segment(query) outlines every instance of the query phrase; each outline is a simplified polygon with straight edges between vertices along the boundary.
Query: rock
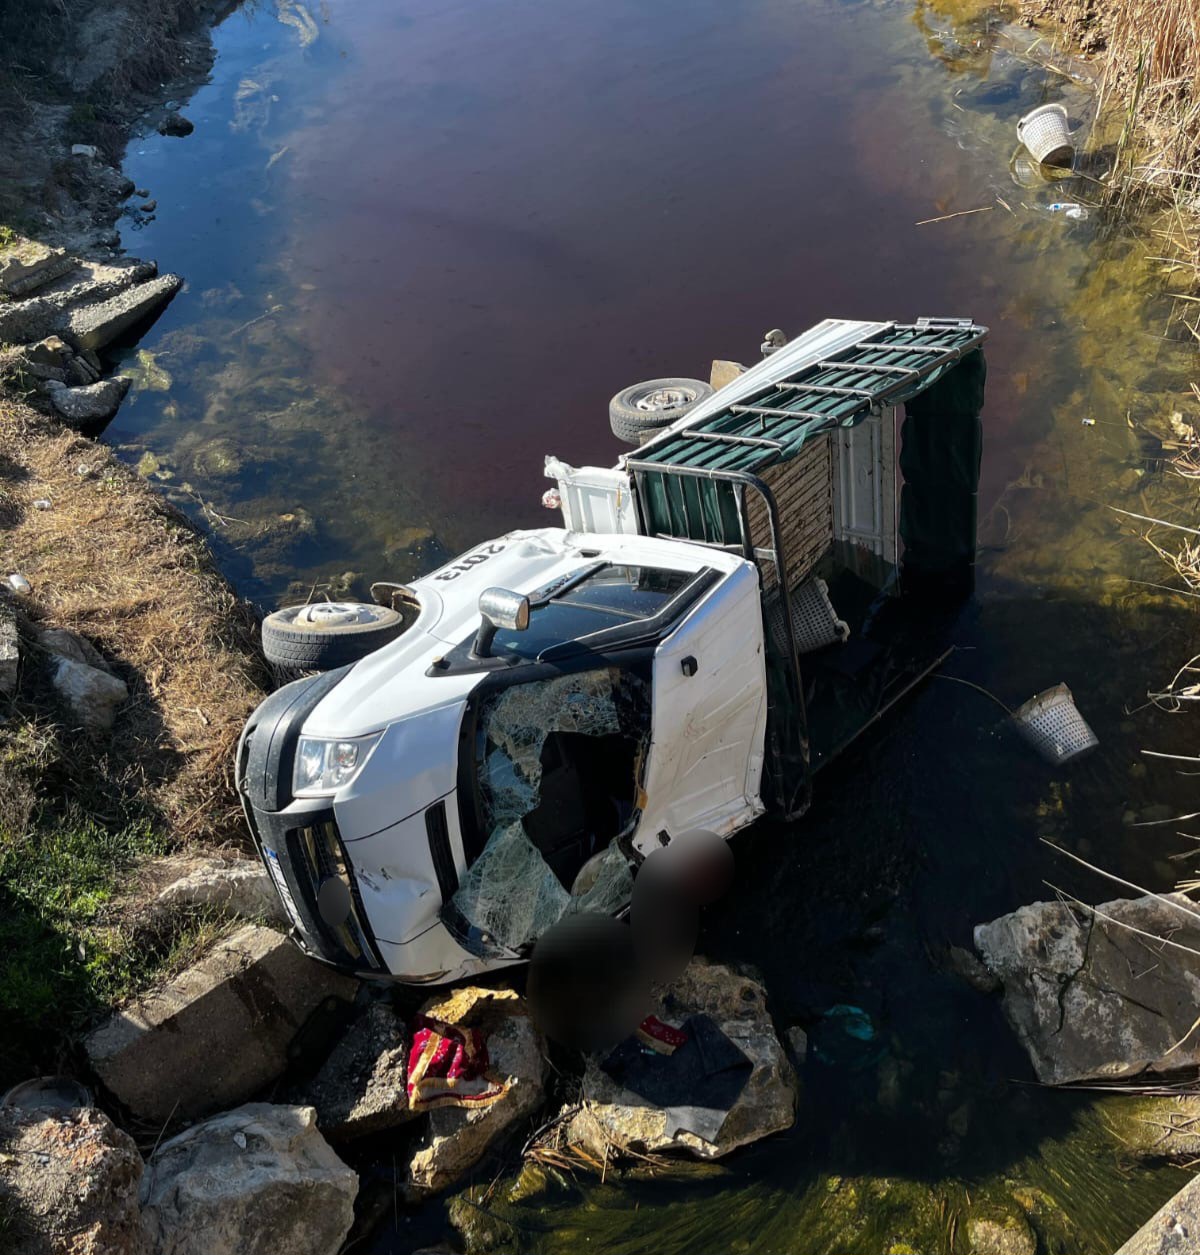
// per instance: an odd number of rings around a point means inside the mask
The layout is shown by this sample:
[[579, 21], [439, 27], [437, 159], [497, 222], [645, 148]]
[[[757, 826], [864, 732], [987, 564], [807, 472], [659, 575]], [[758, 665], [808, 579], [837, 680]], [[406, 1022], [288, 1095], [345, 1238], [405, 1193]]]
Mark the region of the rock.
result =
[[447, 1217], [451, 1225], [461, 1236], [468, 1255], [479, 1255], [496, 1250], [515, 1251], [519, 1249], [519, 1235], [511, 1224], [482, 1205], [475, 1202], [466, 1194], [456, 1196], [449, 1201], [447, 1208]]
[[177, 276], [164, 275], [128, 289], [98, 304], [90, 304], [70, 312], [65, 329], [74, 341], [82, 348], [94, 350], [105, 346], [135, 324], [148, 317], [177, 292], [183, 281]]
[[23, 237], [18, 237], [15, 242], [0, 250], [0, 293], [12, 297], [21, 297], [72, 270], [76, 263], [64, 250], [51, 247]]
[[130, 386], [130, 381], [121, 375], [80, 387], [70, 387], [52, 380], [47, 381], [45, 387], [52, 406], [59, 416], [72, 426], [83, 426], [108, 420], [116, 413]]
[[1037, 1239], [1025, 1218], [1015, 1212], [1002, 1215], [973, 1217], [966, 1223], [971, 1255], [1037, 1255]]
[[157, 207], [157, 202], [153, 199], [148, 199], [142, 204], [141, 209], [144, 212], [148, 214], [153, 213]]
[[507, 1092], [488, 1106], [475, 1109], [440, 1107], [429, 1112], [427, 1135], [410, 1162], [409, 1183], [418, 1193], [431, 1193], [447, 1188], [469, 1171], [498, 1139], [537, 1110], [543, 1100], [544, 1063], [541, 1040], [529, 1017], [523, 1000], [512, 990], [467, 987], [426, 1004], [422, 1014], [449, 1023], [482, 1029], [493, 1074], [508, 1081]]
[[975, 954], [960, 946], [950, 946], [946, 952], [945, 965], [947, 970], [964, 981], [979, 992], [989, 994], [997, 992], [1001, 987], [1001, 980], [982, 963]]
[[736, 362], [717, 359], [712, 362], [710, 374], [710, 384], [715, 390], [725, 386], [745, 372], [746, 367]]
[[46, 629], [38, 632], [38, 642], [50, 653], [112, 674], [111, 667], [97, 648], [89, 641], [77, 634], [64, 629]]
[[73, 356], [67, 364], [65, 381], [80, 386], [85, 386], [97, 382], [100, 376], [98, 372], [81, 356]]
[[195, 125], [181, 113], [176, 111], [165, 116], [158, 125], [158, 132], [165, 136], [183, 137], [192, 133]]
[[9, 1255], [150, 1255], [138, 1212], [138, 1192], [144, 1166], [134, 1141], [96, 1108], [69, 1110], [30, 1110], [10, 1106], [0, 1109], [0, 1218], [8, 1218], [9, 1224], [0, 1223], [0, 1247]]
[[107, 1087], [137, 1115], [155, 1122], [199, 1116], [245, 1100], [285, 1071], [288, 1048], [309, 1015], [328, 998], [351, 1000], [357, 992], [356, 982], [304, 956], [287, 938], [269, 929], [250, 925], [221, 941], [201, 960], [166, 985], [127, 1005], [91, 1034], [84, 1042], [93, 1068]]
[[376, 1002], [344, 1035], [312, 1081], [296, 1095], [296, 1101], [315, 1107], [318, 1125], [329, 1138], [350, 1138], [390, 1128], [413, 1118], [405, 1088], [408, 1040], [404, 1024], [390, 1003]]
[[1200, 1176], [1197, 1176], [1170, 1200], [1127, 1241], [1116, 1251], [1115, 1255], [1193, 1255], [1200, 1244]]
[[75, 144], [71, 146], [70, 152], [71, 156], [81, 157], [90, 160], [97, 160], [100, 156], [100, 151], [96, 146], [85, 144]]
[[337, 1255], [353, 1222], [358, 1175], [340, 1160], [317, 1129], [315, 1112], [310, 1108], [255, 1103], [213, 1117], [161, 1145], [148, 1162], [141, 1190], [144, 1231], [154, 1255]]
[[92, 731], [106, 731], [112, 727], [117, 709], [129, 698], [128, 690], [123, 681], [103, 670], [67, 657], [55, 656], [52, 680], [53, 687], [66, 702], [84, 727]]
[[[1200, 1034], [1193, 1033], [1200, 959], [1175, 947], [1200, 948], [1200, 912], [1185, 895], [1108, 902], [1096, 908], [1097, 914], [1060, 903], [1036, 903], [975, 929], [975, 943], [988, 966], [1003, 982], [1005, 1013], [1029, 1055], [1040, 1082], [1054, 1084], [1188, 1068], [1200, 1063]], [[1154, 938], [1170, 939], [1176, 946], [1155, 943], [1102, 917], [1127, 924]]]
[[10, 697], [14, 695], [18, 685], [20, 662], [20, 641], [15, 614], [4, 601], [0, 599], [0, 695]]
[[786, 1033], [786, 1042], [794, 1065], [799, 1066], [803, 1064], [807, 1056], [808, 1048], [808, 1036], [804, 1029], [798, 1026], [791, 1026]]
[[165, 886], [155, 897], [155, 912], [169, 912], [183, 908], [213, 910], [225, 916], [254, 922], [265, 921], [286, 927], [288, 922], [277, 893], [266, 870], [258, 859], [236, 858], [198, 857], [187, 859], [181, 875]]
[[707, 1013], [752, 1063], [752, 1071], [712, 1141], [688, 1130], [686, 1108], [661, 1108], [624, 1089], [600, 1068], [598, 1057], [589, 1058], [582, 1086], [587, 1105], [570, 1123], [567, 1138], [599, 1158], [611, 1152], [611, 1147], [626, 1147], [642, 1153], [683, 1150], [704, 1159], [720, 1157], [737, 1148], [791, 1127], [794, 1122], [797, 1087], [796, 1076], [774, 1031], [762, 984], [726, 965], [711, 964], [697, 956], [662, 1000], [656, 1013], [667, 1022], [680, 1024], [691, 1014]]
[[65, 367], [72, 357], [72, 351], [59, 336], [50, 336], [25, 347], [22, 355], [28, 363], [55, 367]]

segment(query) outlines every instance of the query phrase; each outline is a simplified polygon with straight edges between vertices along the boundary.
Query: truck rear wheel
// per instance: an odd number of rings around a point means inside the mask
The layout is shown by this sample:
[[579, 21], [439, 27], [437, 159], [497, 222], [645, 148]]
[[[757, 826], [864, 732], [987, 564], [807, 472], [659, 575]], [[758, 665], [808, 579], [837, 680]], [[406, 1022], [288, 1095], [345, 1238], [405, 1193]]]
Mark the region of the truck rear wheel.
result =
[[713, 388], [703, 381], [686, 378], [662, 378], [639, 383], [626, 388], [613, 397], [609, 405], [610, 425], [613, 432], [620, 440], [637, 446], [648, 436], [673, 423], [713, 393]]
[[266, 616], [261, 629], [263, 651], [268, 661], [278, 666], [311, 671], [328, 670], [355, 662], [399, 636], [406, 626], [404, 615], [390, 607], [356, 602], [321, 602], [302, 606], [287, 607]]

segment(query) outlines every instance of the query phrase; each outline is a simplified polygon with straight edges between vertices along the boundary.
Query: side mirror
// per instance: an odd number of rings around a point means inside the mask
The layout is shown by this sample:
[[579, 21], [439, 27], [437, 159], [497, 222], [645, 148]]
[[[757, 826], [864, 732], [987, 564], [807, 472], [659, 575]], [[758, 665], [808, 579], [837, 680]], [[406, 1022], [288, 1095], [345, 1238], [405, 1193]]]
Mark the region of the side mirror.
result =
[[493, 587], [485, 590], [480, 595], [478, 605], [481, 621], [473, 650], [474, 657], [489, 658], [492, 642], [498, 629], [524, 631], [529, 627], [530, 605], [528, 597], [502, 588]]

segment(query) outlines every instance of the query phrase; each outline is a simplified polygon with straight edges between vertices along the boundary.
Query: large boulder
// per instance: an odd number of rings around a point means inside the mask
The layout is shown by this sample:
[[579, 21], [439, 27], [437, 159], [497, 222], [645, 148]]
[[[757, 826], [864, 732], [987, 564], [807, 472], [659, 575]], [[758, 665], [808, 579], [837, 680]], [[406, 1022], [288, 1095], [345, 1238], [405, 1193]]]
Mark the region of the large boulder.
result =
[[319, 1126], [326, 1135], [335, 1138], [351, 1138], [388, 1129], [415, 1117], [408, 1104], [406, 1081], [408, 1037], [403, 1022], [391, 1004], [377, 1001], [348, 1029], [314, 1078], [295, 1095], [296, 1101], [314, 1106]]
[[8, 1255], [149, 1255], [138, 1210], [138, 1193], [144, 1165], [134, 1141], [94, 1107], [71, 1110], [29, 1110], [11, 1106], [0, 1108], [0, 1248]]
[[1200, 1177], [1196, 1177], [1171, 1199], [1126, 1242], [1116, 1251], [1115, 1255], [1193, 1255], [1200, 1247]]
[[220, 942], [197, 963], [166, 985], [127, 1005], [86, 1038], [85, 1046], [93, 1067], [108, 1089], [138, 1116], [156, 1122], [200, 1116], [246, 1100], [282, 1074], [288, 1062], [288, 1048], [312, 1012], [328, 999], [352, 1001], [358, 983], [304, 956], [287, 938], [272, 930], [251, 924]]
[[975, 943], [987, 966], [1003, 981], [1005, 1013], [1029, 1055], [1040, 1082], [1056, 1084], [1174, 1070], [1200, 1064], [1200, 1032], [1194, 1031], [1200, 992], [1200, 956], [1186, 952], [1200, 950], [1200, 910], [1183, 894], [1108, 902], [1092, 910], [1056, 902], [1037, 902], [975, 929]]
[[[622, 1086], [603, 1068], [601, 1056], [589, 1057], [583, 1081], [584, 1106], [568, 1125], [566, 1139], [602, 1159], [614, 1150], [642, 1153], [684, 1151], [705, 1159], [721, 1157], [737, 1148], [791, 1127], [794, 1122], [798, 1082], [767, 1010], [765, 989], [759, 982], [729, 966], [712, 964], [697, 956], [679, 979], [661, 998], [656, 1013], [666, 1024], [683, 1025], [691, 1016], [707, 1016], [750, 1063], [749, 1074], [724, 1116], [702, 1118], [707, 1136], [693, 1131], [698, 1115], [689, 1105], [661, 1106]], [[666, 1071], [671, 1063], [669, 1057], [661, 1062]]]
[[482, 1031], [493, 1076], [506, 1087], [501, 1098], [481, 1108], [437, 1107], [430, 1112], [426, 1137], [410, 1162], [409, 1185], [421, 1195], [446, 1189], [469, 1171], [499, 1139], [537, 1110], [543, 1101], [544, 1060], [541, 1041], [522, 999], [512, 990], [468, 987], [427, 1003], [422, 1013], [433, 1020]]
[[317, 1129], [315, 1112], [311, 1108], [253, 1103], [208, 1119], [162, 1145], [149, 1160], [141, 1188], [144, 1228], [153, 1255], [337, 1255], [353, 1222], [358, 1175], [340, 1160]]

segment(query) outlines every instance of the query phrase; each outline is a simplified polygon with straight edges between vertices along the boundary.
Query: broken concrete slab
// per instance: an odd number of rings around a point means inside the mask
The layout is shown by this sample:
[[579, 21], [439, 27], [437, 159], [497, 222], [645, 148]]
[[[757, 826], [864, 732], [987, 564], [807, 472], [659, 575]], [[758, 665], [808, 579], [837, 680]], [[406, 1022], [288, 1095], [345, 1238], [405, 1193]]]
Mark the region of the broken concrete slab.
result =
[[486, 1106], [469, 1109], [442, 1105], [430, 1111], [427, 1134], [409, 1164], [409, 1186], [421, 1195], [437, 1192], [455, 1183], [480, 1161], [493, 1145], [538, 1109], [544, 1098], [544, 1059], [541, 1039], [529, 1017], [525, 1002], [513, 990], [467, 987], [427, 1003], [421, 1013], [431, 1019], [468, 1028], [477, 1028], [483, 1033], [489, 1060], [489, 1075], [506, 1086], [502, 1096]]
[[798, 1086], [795, 1073], [777, 1036], [766, 1003], [766, 993], [760, 982], [730, 966], [711, 964], [699, 957], [693, 959], [681, 978], [660, 998], [656, 1013], [664, 1022], [679, 1026], [692, 1016], [707, 1015], [751, 1063], [748, 1077], [713, 1135], [700, 1135], [688, 1126], [696, 1120], [690, 1107], [659, 1106], [619, 1084], [601, 1067], [602, 1057], [589, 1057], [583, 1081], [584, 1108], [571, 1121], [566, 1132], [567, 1139], [598, 1157], [610, 1156], [613, 1149], [627, 1148], [638, 1153], [683, 1151], [704, 1159], [720, 1158], [733, 1150], [790, 1127], [794, 1122]]
[[153, 1121], [200, 1116], [248, 1099], [284, 1072], [288, 1059], [288, 1048], [311, 1013], [327, 999], [350, 1002], [357, 993], [357, 982], [304, 956], [283, 934], [251, 924], [220, 942], [196, 964], [167, 984], [124, 1007], [85, 1040], [92, 1067], [110, 1091], [136, 1114]]
[[1124, 1077], [1190, 1067], [1200, 1063], [1200, 1034], [1194, 1032], [1200, 989], [1200, 958], [1186, 951], [1200, 949], [1200, 908], [1183, 894], [1107, 902], [1093, 909], [1056, 902], [1037, 902], [975, 929], [975, 943], [989, 969], [1003, 982], [1003, 1006], [1042, 1083], [1061, 1084], [1099, 1078]]
[[266, 870], [257, 858], [182, 856], [170, 862], [177, 863], [178, 873], [155, 895], [153, 914], [167, 913], [180, 909], [202, 909], [215, 911], [227, 917], [276, 924], [286, 927], [288, 922], [277, 893]]
[[18, 237], [15, 242], [0, 250], [0, 293], [10, 297], [21, 297], [66, 273], [76, 265], [74, 259], [63, 250], [51, 247], [24, 237]]
[[178, 276], [168, 274], [127, 289], [105, 301], [75, 309], [68, 315], [65, 331], [81, 348], [94, 350], [105, 346], [124, 332], [152, 314], [173, 297], [183, 283]]
[[1116, 1251], [1114, 1255], [1193, 1255], [1200, 1247], [1200, 1175], [1171, 1199], [1127, 1241]]
[[101, 669], [61, 656], [55, 656], [52, 683], [56, 691], [67, 703], [82, 725], [92, 731], [106, 731], [112, 727], [117, 710], [129, 697], [127, 686], [120, 679]]
[[318, 1130], [313, 1108], [255, 1103], [213, 1117], [166, 1142], [150, 1157], [141, 1186], [145, 1238], [155, 1255], [337, 1255], [353, 1223], [358, 1175], [338, 1158]]
[[63, 274], [42, 286], [34, 295], [0, 304], [0, 343], [27, 344], [67, 330], [72, 309], [89, 302], [104, 302], [153, 277], [158, 272], [154, 263], [128, 259], [105, 262], [69, 258], [71, 264]]
[[316, 1108], [318, 1125], [327, 1137], [348, 1139], [387, 1129], [416, 1118], [409, 1106], [406, 1090], [408, 1035], [402, 1019], [388, 1002], [376, 1002], [348, 1029], [312, 1081], [293, 1094], [294, 1102]]
[[45, 382], [45, 390], [56, 413], [71, 426], [80, 427], [109, 420], [114, 416], [129, 389], [131, 381], [125, 376], [115, 376], [109, 379], [76, 387], [70, 387], [51, 378]]
[[69, 1252], [73, 1255], [150, 1255], [137, 1205], [144, 1163], [133, 1139], [116, 1127], [106, 1114], [94, 1108], [67, 1110], [29, 1110], [11, 1106], [0, 1109], [0, 1213], [7, 1223], [0, 1225], [0, 1244], [6, 1255], [45, 1255], [49, 1252]]

